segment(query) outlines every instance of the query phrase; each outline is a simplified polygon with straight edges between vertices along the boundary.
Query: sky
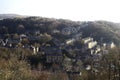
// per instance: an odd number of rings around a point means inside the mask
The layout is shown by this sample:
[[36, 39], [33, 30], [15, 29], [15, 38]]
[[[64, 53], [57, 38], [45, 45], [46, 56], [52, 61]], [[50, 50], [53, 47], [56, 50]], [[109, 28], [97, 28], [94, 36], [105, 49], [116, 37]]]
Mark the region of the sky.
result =
[[75, 21], [86, 21], [103, 20], [115, 22], [120, 22], [120, 0], [0, 0], [0, 14], [16, 14], [25, 15], [38, 16], [51, 18], [55, 18], [59, 19], [60, 18], [65, 19], [69, 19]]

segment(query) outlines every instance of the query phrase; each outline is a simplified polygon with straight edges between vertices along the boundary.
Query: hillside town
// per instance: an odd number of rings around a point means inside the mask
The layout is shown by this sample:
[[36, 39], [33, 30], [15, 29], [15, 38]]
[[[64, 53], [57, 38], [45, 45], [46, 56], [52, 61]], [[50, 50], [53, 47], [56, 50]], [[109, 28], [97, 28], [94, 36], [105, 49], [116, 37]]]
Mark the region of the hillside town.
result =
[[36, 17], [28, 17], [26, 18], [22, 18], [6, 19], [0, 20], [0, 74], [0, 79], [5, 80], [17, 80], [18, 77], [21, 76], [19, 80], [119, 80], [120, 78], [120, 62], [119, 58], [120, 54], [119, 43], [120, 45], [120, 35], [115, 33], [117, 32], [115, 31], [119, 31], [118, 26], [114, 27], [116, 25], [113, 23], [101, 21], [97, 21], [91, 22], [93, 21], [83, 22], [76, 22], [67, 20], [57, 19], [42, 18]]
[[[55, 68], [53, 66], [51, 70], [51, 66], [46, 65], [42, 65], [45, 66], [41, 68], [41, 70], [48, 69], [51, 71], [64, 71], [68, 73], [69, 74], [73, 73], [75, 74], [82, 75], [81, 70], [83, 68], [87, 70], [90, 70], [92, 68], [91, 64], [87, 63], [83, 63], [83, 66], [81, 66], [81, 62], [84, 62], [90, 58], [94, 59], [94, 61], [98, 61], [103, 54], [107, 54], [109, 53], [109, 49], [115, 48], [117, 46], [113, 43], [115, 42], [106, 43], [98, 42], [91, 37], [82, 38], [80, 37], [68, 39], [66, 41], [62, 42], [55, 38], [51, 38], [50, 40], [45, 43], [42, 43], [34, 42], [39, 40], [43, 34], [40, 34], [40, 36], [31, 36], [24, 34], [20, 34], [22, 35], [14, 35], [14, 37], [10, 38], [3, 39], [1, 36], [0, 41], [0, 45], [1, 47], [12, 48], [17, 48], [21, 47], [21, 48], [30, 50], [32, 53], [32, 55], [41, 55], [45, 57], [45, 62], [46, 64], [51, 63], [53, 63], [57, 65], [59, 67]], [[49, 36], [51, 36], [46, 33], [45, 35], [49, 37]]]

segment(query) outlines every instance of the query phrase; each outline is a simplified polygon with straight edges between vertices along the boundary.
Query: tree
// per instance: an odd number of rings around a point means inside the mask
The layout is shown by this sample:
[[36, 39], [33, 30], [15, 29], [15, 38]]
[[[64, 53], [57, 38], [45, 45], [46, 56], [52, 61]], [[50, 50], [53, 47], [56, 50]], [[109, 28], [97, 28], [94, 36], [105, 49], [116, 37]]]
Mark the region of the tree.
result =
[[40, 41], [41, 43], [45, 43], [51, 40], [52, 40], [52, 36], [46, 33], [43, 33], [45, 34], [41, 35]]
[[23, 34], [25, 31], [25, 27], [21, 24], [19, 24], [17, 28], [17, 33], [19, 34]]
[[27, 61], [23, 60], [20, 60], [15, 53], [15, 52], [12, 51], [6, 48], [0, 48], [0, 65], [1, 63], [0, 68], [0, 79], [3, 80], [34, 80], [34, 77], [32, 75], [31, 68]]

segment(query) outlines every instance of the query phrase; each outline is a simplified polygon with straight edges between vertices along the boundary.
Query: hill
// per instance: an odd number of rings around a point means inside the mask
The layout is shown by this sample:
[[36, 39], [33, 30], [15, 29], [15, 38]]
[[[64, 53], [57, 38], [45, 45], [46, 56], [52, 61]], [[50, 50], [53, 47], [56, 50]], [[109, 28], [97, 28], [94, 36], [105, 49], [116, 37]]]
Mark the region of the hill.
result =
[[101, 41], [105, 42], [109, 42], [114, 41], [117, 45], [120, 41], [120, 25], [117, 23], [110, 22], [104, 21], [95, 21], [81, 22], [77, 22], [68, 20], [58, 19], [49, 18], [37, 17], [28, 17], [20, 18], [18, 17], [14, 18], [12, 17], [16, 17], [14, 15], [10, 15], [12, 18], [11, 18], [7, 16], [2, 16], [7, 19], [0, 20], [0, 34], [16, 34], [14, 33], [21, 34], [30, 34], [32, 35], [38, 32], [41, 33], [47, 33], [51, 35], [52, 35], [52, 37], [56, 38], [62, 41], [65, 41], [67, 39], [77, 37], [77, 36], [82, 34], [82, 37], [87, 37], [91, 36], [92, 37], [99, 42]]

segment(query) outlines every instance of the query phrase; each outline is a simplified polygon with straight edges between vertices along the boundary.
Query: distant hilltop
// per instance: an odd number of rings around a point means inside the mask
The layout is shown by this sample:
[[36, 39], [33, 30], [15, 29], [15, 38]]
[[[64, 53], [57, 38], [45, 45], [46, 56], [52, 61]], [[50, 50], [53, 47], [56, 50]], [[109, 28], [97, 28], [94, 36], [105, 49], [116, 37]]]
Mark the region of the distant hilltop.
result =
[[24, 15], [14, 14], [0, 14], [0, 19], [2, 19], [13, 18], [20, 17], [18, 18], [25, 17]]

